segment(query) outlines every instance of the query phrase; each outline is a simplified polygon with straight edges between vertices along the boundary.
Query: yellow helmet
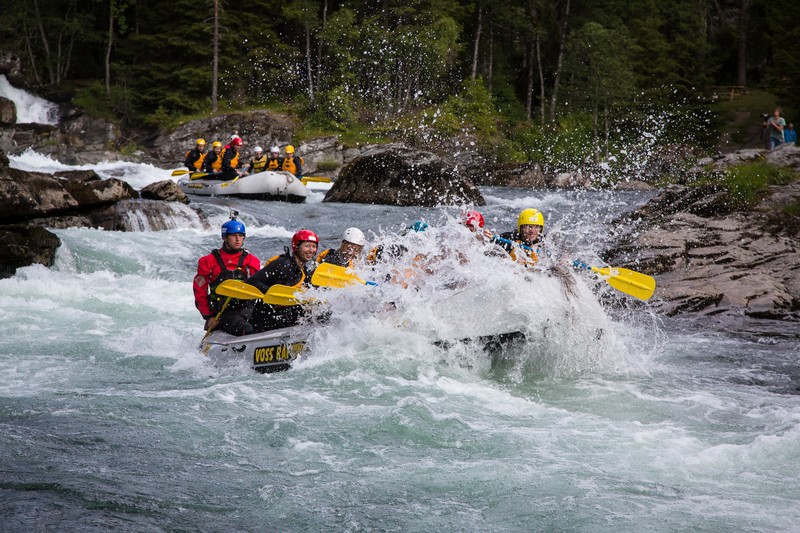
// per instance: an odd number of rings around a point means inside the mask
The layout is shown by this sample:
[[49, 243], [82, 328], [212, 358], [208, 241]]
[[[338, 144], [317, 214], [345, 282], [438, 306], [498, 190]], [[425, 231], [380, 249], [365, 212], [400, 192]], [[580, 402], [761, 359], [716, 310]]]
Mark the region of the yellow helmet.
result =
[[530, 208], [524, 210], [520, 213], [518, 218], [517, 229], [519, 230], [522, 225], [537, 225], [541, 226], [543, 231], [545, 222], [543, 214], [537, 209]]
[[205, 145], [206, 143], [205, 139], [201, 138], [200, 138], [196, 140], [196, 145]]
[[222, 147], [222, 143], [219, 141], [215, 141], [212, 143], [212, 147]]
[[289, 154], [293, 154], [295, 151], [294, 147], [291, 145], [287, 145], [285, 149], [285, 153]]

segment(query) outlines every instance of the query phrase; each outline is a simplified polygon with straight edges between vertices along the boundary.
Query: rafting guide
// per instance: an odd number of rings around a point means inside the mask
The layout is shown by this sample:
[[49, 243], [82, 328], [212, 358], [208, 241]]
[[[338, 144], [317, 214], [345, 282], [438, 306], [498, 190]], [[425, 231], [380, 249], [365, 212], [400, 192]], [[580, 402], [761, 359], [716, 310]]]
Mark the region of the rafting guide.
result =
[[246, 226], [237, 219], [238, 211], [231, 211], [230, 220], [224, 223], [221, 228], [222, 246], [199, 259], [196, 276], [193, 281], [193, 288], [196, 307], [205, 320], [204, 330], [211, 331], [218, 327], [223, 331], [235, 335], [242, 335], [251, 328], [247, 323], [242, 321], [241, 316], [237, 311], [243, 305], [240, 301], [216, 294], [216, 288], [223, 282], [230, 279], [244, 280], [256, 273], [260, 267], [260, 260], [243, 247], [246, 236]]

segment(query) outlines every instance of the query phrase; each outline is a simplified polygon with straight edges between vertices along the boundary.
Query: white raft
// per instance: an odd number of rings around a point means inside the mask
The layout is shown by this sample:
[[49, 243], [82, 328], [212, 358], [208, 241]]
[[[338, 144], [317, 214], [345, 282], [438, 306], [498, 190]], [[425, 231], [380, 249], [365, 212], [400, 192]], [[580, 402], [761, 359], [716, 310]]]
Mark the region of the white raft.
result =
[[299, 203], [304, 202], [308, 193], [306, 187], [302, 181], [288, 172], [265, 171], [225, 181], [203, 178], [191, 180], [188, 175], [179, 179], [177, 183], [184, 193], [205, 196], [232, 196], [252, 199], [277, 200]]
[[265, 373], [288, 370], [304, 349], [307, 337], [302, 328], [295, 326], [242, 336], [235, 336], [219, 331], [214, 331], [201, 342], [200, 350], [209, 357], [215, 366], [224, 366], [244, 362], [258, 372]]

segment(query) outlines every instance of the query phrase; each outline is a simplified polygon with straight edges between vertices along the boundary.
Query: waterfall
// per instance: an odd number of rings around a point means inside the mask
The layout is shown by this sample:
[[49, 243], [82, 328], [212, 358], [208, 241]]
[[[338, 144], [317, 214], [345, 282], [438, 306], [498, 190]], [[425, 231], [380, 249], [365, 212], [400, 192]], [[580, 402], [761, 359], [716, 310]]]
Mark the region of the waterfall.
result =
[[17, 123], [37, 123], [53, 125], [58, 124], [58, 106], [55, 104], [21, 89], [15, 88], [10, 84], [5, 75], [0, 75], [0, 96], [4, 97], [12, 101], [16, 105]]

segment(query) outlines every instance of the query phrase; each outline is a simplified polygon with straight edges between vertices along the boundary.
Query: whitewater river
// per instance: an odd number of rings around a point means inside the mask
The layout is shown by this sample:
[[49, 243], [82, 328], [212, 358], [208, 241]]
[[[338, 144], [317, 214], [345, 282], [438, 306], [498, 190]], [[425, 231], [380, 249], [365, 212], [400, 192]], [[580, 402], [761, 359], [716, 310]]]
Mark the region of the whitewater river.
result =
[[[255, 531], [800, 531], [800, 395], [800, 329], [793, 325], [716, 319], [678, 320], [659, 318], [645, 306], [610, 308], [614, 290], [582, 273], [568, 297], [558, 279], [516, 271], [509, 263], [487, 256], [454, 221], [458, 209], [429, 209], [320, 203], [325, 192], [317, 191], [302, 205], [224, 199], [194, 200], [209, 215], [210, 227], [176, 215], [170, 231], [121, 233], [84, 229], [54, 230], [63, 242], [54, 267], [28, 266], [0, 286], [0, 530]], [[219, 227], [233, 207], [248, 227], [247, 248], [264, 260], [281, 251], [297, 228], [313, 228], [327, 246], [336, 246], [345, 227], [360, 226], [372, 244], [396, 240], [433, 254], [444, 242], [464, 252], [446, 258], [413, 290], [386, 283], [328, 294], [331, 320], [311, 328], [307, 355], [289, 372], [259, 376], [238, 362], [215, 368], [197, 350], [202, 321], [194, 307], [191, 283], [198, 258], [220, 244]], [[555, 259], [579, 257], [595, 264], [612, 219], [647, 200], [644, 193], [556, 192], [483, 188], [488, 227], [509, 230], [521, 208], [534, 207], [544, 210]], [[137, 188], [168, 177], [170, 172], [147, 166], [116, 163], [94, 166], [102, 175], [126, 178]], [[529, 340], [489, 356], [479, 343], [459, 342], [458, 338], [522, 330]], [[18, 168], [57, 170], [62, 166], [29, 152], [11, 161]], [[396, 237], [411, 222], [422, 217], [433, 226], [428, 233]], [[361, 270], [362, 277], [382, 281], [384, 272]]]

